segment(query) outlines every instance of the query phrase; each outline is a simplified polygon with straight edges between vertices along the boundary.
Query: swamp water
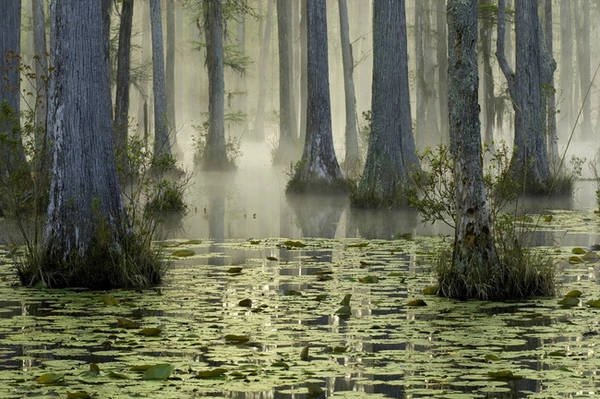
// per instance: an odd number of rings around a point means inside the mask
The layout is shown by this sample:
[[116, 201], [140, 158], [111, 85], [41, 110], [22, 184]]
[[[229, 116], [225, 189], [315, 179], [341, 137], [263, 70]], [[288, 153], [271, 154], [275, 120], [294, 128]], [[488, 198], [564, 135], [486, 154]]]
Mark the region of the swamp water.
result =
[[[7, 246], [1, 252], [4, 264], [0, 268], [0, 398], [42, 397], [81, 398], [161, 397], [290, 398], [329, 397], [436, 398], [597, 397], [600, 393], [600, 380], [596, 373], [600, 365], [600, 313], [592, 301], [600, 299], [600, 262], [594, 251], [576, 255], [597, 242], [600, 218], [589, 211], [555, 211], [538, 224], [536, 236], [556, 260], [561, 282], [561, 296], [506, 303], [450, 300], [424, 294], [423, 290], [436, 281], [431, 271], [432, 256], [442, 239], [419, 236], [391, 240], [331, 239], [288, 239], [165, 240], [161, 245], [173, 261], [162, 286], [143, 292], [27, 289], [17, 285]], [[570, 290], [583, 292], [566, 307], [558, 302]], [[563, 244], [579, 240], [578, 249]]]

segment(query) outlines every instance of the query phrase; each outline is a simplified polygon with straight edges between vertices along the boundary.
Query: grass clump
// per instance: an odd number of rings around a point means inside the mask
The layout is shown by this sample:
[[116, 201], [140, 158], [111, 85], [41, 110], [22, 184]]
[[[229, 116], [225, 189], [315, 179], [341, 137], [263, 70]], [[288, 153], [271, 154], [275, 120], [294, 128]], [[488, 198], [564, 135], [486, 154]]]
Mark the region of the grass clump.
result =
[[[492, 154], [486, 149], [487, 166], [484, 170], [484, 185], [486, 190], [491, 221], [491, 230], [497, 261], [491, 262], [481, 258], [485, 252], [474, 251], [471, 257], [459, 262], [454, 259], [452, 247], [446, 247], [439, 251], [434, 267], [438, 280], [438, 295], [460, 299], [501, 300], [520, 299], [538, 296], [550, 296], [555, 294], [555, 268], [548, 253], [542, 250], [530, 248], [527, 244], [530, 231], [536, 227], [522, 227], [515, 214], [505, 213], [506, 206], [517, 198], [520, 187], [507, 173], [510, 162], [509, 152], [506, 146], [502, 146]], [[415, 183], [409, 197], [412, 204], [426, 221], [432, 222], [441, 221], [455, 229], [456, 206], [455, 195], [455, 179], [453, 173], [453, 160], [448, 148], [443, 145], [434, 150], [428, 150], [420, 156], [424, 171], [414, 175]]]

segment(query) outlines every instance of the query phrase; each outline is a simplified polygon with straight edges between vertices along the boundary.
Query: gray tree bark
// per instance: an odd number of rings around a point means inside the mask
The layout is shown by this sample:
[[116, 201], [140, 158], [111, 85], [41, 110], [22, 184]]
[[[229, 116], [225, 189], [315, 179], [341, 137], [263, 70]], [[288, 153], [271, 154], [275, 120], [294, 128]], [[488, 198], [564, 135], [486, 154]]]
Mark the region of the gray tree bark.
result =
[[590, 42], [590, 4], [589, 0], [581, 0], [577, 2], [577, 8], [579, 15], [578, 20], [582, 22], [576, 25], [576, 33], [577, 55], [576, 57], [579, 75], [579, 91], [580, 95], [576, 102], [582, 109], [581, 118], [580, 137], [585, 138], [589, 138], [593, 137], [591, 118], [591, 102], [589, 96], [586, 100], [586, 94], [588, 91], [588, 87], [591, 83]]
[[306, 0], [300, 0], [300, 22], [299, 26], [300, 34], [300, 83], [299, 81], [300, 88], [299, 92], [300, 114], [299, 132], [300, 138], [300, 143], [305, 143], [306, 137], [305, 138], [306, 132], [307, 98], [307, 51], [307, 32], [306, 13], [307, 15], [306, 6], [307, 8]]
[[[454, 177], [456, 184], [455, 198], [456, 204], [456, 221], [452, 263], [458, 273], [465, 275], [468, 267], [476, 265], [491, 271], [499, 266], [499, 262], [492, 234], [492, 225], [484, 186], [478, 98], [477, 29], [477, 0], [448, 0], [447, 11], [448, 24], [449, 90], [450, 147], [454, 160]], [[444, 285], [440, 283], [440, 290], [443, 295], [447, 295]], [[464, 293], [468, 298], [477, 293]]]
[[445, 1], [437, 1], [436, 16], [437, 38], [437, 67], [438, 75], [439, 97], [440, 132], [442, 139], [446, 139], [449, 131], [448, 120], [448, 80], [447, 43], [446, 16]]
[[[59, 286], [74, 283], [69, 279], [84, 276], [89, 279], [95, 279], [99, 287], [112, 277], [108, 266], [103, 262], [93, 262], [101, 251], [108, 249], [115, 250], [114, 256], [121, 252], [121, 242], [127, 234], [126, 219], [121, 199], [111, 136], [112, 129], [111, 100], [108, 64], [104, 60], [104, 42], [97, 39], [103, 35], [102, 20], [102, 6], [100, 2], [83, 2], [79, 0], [56, 0], [51, 3], [51, 64], [54, 69], [49, 91], [48, 125], [53, 145], [53, 162], [48, 215], [43, 245], [44, 261], [40, 265], [43, 273], [49, 279], [46, 283]], [[78, 263], [77, 268], [64, 270]], [[106, 260], [109, 254], [103, 253]]]
[[358, 134], [356, 108], [356, 99], [353, 75], [354, 69], [354, 63], [352, 51], [352, 46], [350, 42], [347, 4], [346, 0], [338, 0], [338, 7], [339, 11], [341, 44], [344, 79], [345, 107], [345, 152], [344, 167], [347, 173], [351, 175], [357, 173], [360, 166], [360, 157], [358, 145]]
[[171, 155], [171, 148], [168, 125], [170, 117], [167, 112], [167, 105], [165, 75], [164, 47], [163, 43], [162, 20], [160, 0], [150, 0], [151, 31], [152, 37], [152, 50], [153, 84], [154, 116], [154, 159], [167, 155]]
[[560, 62], [560, 75], [559, 73], [561, 97], [562, 99], [561, 106], [560, 119], [561, 131], [570, 131], [574, 118], [574, 102], [573, 81], [574, 77], [573, 72], [573, 51], [572, 18], [571, 11], [572, 1], [561, 1], [560, 4]]
[[204, 5], [204, 23], [207, 57], [207, 64], [209, 79], [209, 126], [207, 139], [203, 157], [203, 168], [209, 170], [221, 170], [230, 168], [231, 164], [227, 158], [224, 125], [224, 82], [223, 59], [223, 16], [221, 0], [205, 0]]
[[264, 112], [268, 82], [267, 75], [269, 62], [268, 61], [270, 50], [273, 14], [273, 8], [274, 0], [266, 0], [267, 4], [267, 12], [263, 30], [261, 37], [261, 44], [258, 63], [259, 73], [257, 106], [254, 124], [253, 138], [259, 141], [263, 141], [265, 136], [264, 127]]
[[521, 184], [524, 191], [531, 193], [540, 193], [547, 192], [548, 188], [547, 184], [551, 177], [547, 154], [545, 136], [545, 112], [542, 95], [544, 59], [543, 54], [543, 33], [538, 15], [537, 0], [520, 0], [516, 9], [515, 21], [516, 33], [516, 62], [515, 73], [510, 67], [504, 53], [505, 0], [498, 0], [498, 24], [497, 47], [496, 55], [501, 69], [508, 83], [509, 92], [512, 100], [515, 113], [514, 144], [514, 150], [510, 165], [510, 173]]
[[296, 159], [295, 148], [297, 133], [296, 117], [295, 113], [293, 97], [292, 32], [292, 3], [288, 0], [277, 0], [277, 14], [279, 61], [279, 106], [280, 110], [279, 125], [279, 142], [278, 153], [275, 159], [276, 163], [285, 163]]
[[0, 134], [4, 136], [0, 143], [0, 172], [3, 181], [6, 175], [14, 174], [25, 163], [25, 156], [21, 138], [19, 118], [20, 112], [20, 56], [21, 0], [0, 0], [0, 48], [0, 105], [8, 108], [2, 110], [5, 120], [0, 121]]
[[122, 170], [125, 166], [125, 159], [127, 144], [129, 114], [130, 63], [131, 55], [131, 38], [134, 4], [134, 0], [123, 0], [121, 11], [119, 31], [119, 40], [117, 58], [117, 66], [116, 89], [113, 134], [115, 147], [118, 158], [117, 161]]
[[175, 34], [175, 7], [176, 0], [166, 1], [166, 52], [166, 72], [165, 76], [166, 80], [166, 91], [168, 123], [168, 130], [174, 146], [176, 143], [176, 118], [175, 95], [175, 49], [176, 45]]
[[288, 183], [287, 193], [300, 192], [347, 191], [347, 186], [342, 174], [334, 151], [332, 134], [328, 68], [328, 53], [326, 7], [326, 0], [307, 0], [307, 95], [307, 123], [306, 138], [302, 157], [296, 168], [294, 176]]
[[492, 0], [482, 0], [480, 3], [481, 17], [479, 21], [480, 29], [481, 56], [483, 67], [482, 81], [483, 85], [484, 107], [484, 116], [483, 120], [484, 132], [484, 143], [493, 151], [493, 140], [494, 122], [496, 114], [495, 109], [494, 80], [493, 72], [491, 63], [492, 51], [492, 29], [494, 14], [492, 10]]
[[371, 132], [366, 162], [362, 177], [353, 199], [354, 204], [367, 207], [399, 206], [407, 203], [405, 192], [409, 183], [409, 173], [418, 170], [419, 162], [416, 154], [412, 129], [408, 77], [405, 0], [375, 0], [373, 11], [373, 68]]
[[[558, 138], [557, 131], [556, 108], [554, 72], [556, 68], [556, 63], [553, 59], [546, 62], [544, 81], [547, 82], [545, 86], [546, 116], [547, 141], [548, 145], [548, 154], [550, 163], [553, 169], [559, 166], [560, 156], [558, 152]], [[553, 54], [553, 27], [552, 4], [552, 0], [545, 0], [544, 9], [545, 23], [545, 27], [544, 31], [545, 35], [546, 52], [548, 57], [552, 58]]]

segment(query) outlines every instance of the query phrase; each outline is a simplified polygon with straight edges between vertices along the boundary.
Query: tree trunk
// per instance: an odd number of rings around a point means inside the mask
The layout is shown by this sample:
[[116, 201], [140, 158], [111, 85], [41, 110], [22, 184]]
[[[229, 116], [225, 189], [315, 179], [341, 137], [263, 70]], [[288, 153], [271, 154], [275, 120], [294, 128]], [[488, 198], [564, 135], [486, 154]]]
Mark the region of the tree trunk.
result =
[[576, 31], [577, 55], [577, 60], [579, 76], [579, 91], [580, 95], [576, 103], [582, 108], [580, 134], [580, 137], [588, 139], [593, 137], [591, 122], [591, 102], [589, 96], [586, 100], [586, 94], [591, 83], [590, 44], [590, 7], [589, 0], [581, 0], [577, 3], [578, 7], [579, 16], [578, 20], [582, 22], [577, 25]]
[[166, 58], [166, 72], [165, 76], [166, 80], [166, 88], [167, 110], [168, 119], [167, 121], [169, 134], [174, 146], [176, 143], [176, 120], [175, 116], [176, 111], [175, 104], [175, 42], [175, 6], [176, 0], [168, 0], [166, 3], [166, 41], [167, 45]]
[[307, 90], [307, 77], [308, 73], [307, 68], [307, 26], [306, 19], [307, 9], [306, 11], [307, 3], [306, 5], [307, 0], [300, 0], [300, 59], [300, 81], [299, 100], [300, 106], [299, 143], [304, 144], [306, 140], [307, 120], [306, 121], [307, 113], [307, 99], [308, 95]]
[[162, 29], [162, 16], [160, 4], [160, 0], [150, 0], [151, 27], [152, 39], [153, 92], [154, 108], [154, 159], [157, 160], [161, 157], [171, 155], [171, 147], [169, 135], [168, 122], [171, 116], [167, 114], [167, 102], [166, 93], [165, 74], [164, 51]]
[[448, 80], [447, 43], [446, 16], [445, 1], [437, 1], [436, 19], [437, 33], [437, 68], [438, 74], [439, 96], [440, 133], [442, 137], [442, 140], [446, 139], [449, 131], [448, 120]]
[[288, 184], [287, 193], [300, 192], [321, 192], [328, 191], [332, 192], [347, 191], [347, 185], [343, 177], [334, 151], [332, 134], [328, 69], [328, 54], [326, 4], [324, 0], [307, 0], [307, 103], [307, 126], [306, 137], [303, 154], [292, 179]]
[[131, 35], [134, 4], [134, 0], [123, 0], [122, 4], [119, 31], [119, 44], [117, 58], [117, 69], [116, 90], [114, 120], [114, 141], [119, 169], [123, 170], [126, 164], [125, 160], [127, 148], [128, 125], [129, 121], [129, 101], [130, 73], [131, 45]]
[[296, 158], [294, 149], [297, 135], [297, 128], [293, 97], [293, 93], [292, 38], [292, 3], [288, 0], [277, 0], [277, 14], [279, 61], [279, 104], [280, 108], [279, 141], [278, 153], [275, 158], [275, 163], [285, 163]]
[[522, 187], [524, 191], [531, 193], [545, 193], [550, 188], [547, 184], [551, 177], [547, 154], [545, 138], [545, 111], [542, 100], [543, 70], [543, 35], [537, 9], [537, 0], [520, 0], [516, 9], [515, 23], [516, 29], [516, 72], [512, 71], [504, 54], [504, 36], [505, 0], [498, 0], [498, 17], [497, 56], [499, 64], [506, 79], [515, 112], [514, 149], [510, 165], [510, 173]]
[[494, 79], [491, 61], [492, 54], [491, 50], [492, 46], [492, 29], [494, 14], [491, 8], [492, 4], [492, 0], [482, 0], [480, 3], [481, 17], [479, 21], [480, 27], [481, 59], [482, 57], [483, 71], [482, 77], [483, 85], [484, 109], [484, 141], [488, 148], [493, 151], [493, 144], [494, 138], [493, 133], [494, 129], [495, 111]]
[[207, 64], [209, 79], [209, 128], [203, 158], [203, 169], [221, 170], [230, 168], [231, 164], [227, 158], [224, 125], [224, 82], [223, 59], [223, 23], [222, 0], [206, 0], [204, 4], [204, 22], [207, 57]]
[[558, 152], [558, 141], [556, 115], [556, 107], [554, 73], [556, 68], [556, 64], [552, 58], [553, 54], [553, 33], [552, 0], [545, 0], [545, 6], [544, 10], [545, 20], [545, 38], [547, 59], [546, 64], [544, 81], [546, 82], [545, 86], [546, 116], [547, 120], [546, 125], [547, 132], [548, 152], [549, 160], [555, 173], [560, 161], [560, 155]]
[[347, 4], [346, 0], [338, 0], [342, 57], [344, 78], [345, 108], [345, 150], [344, 169], [348, 175], [359, 175], [360, 159], [358, 144], [358, 131], [357, 124], [355, 87], [353, 78], [354, 64], [352, 49], [349, 36], [349, 28]]
[[83, 2], [79, 0], [58, 0], [51, 3], [52, 40], [51, 61], [54, 70], [49, 92], [49, 113], [48, 124], [53, 143], [53, 163], [48, 214], [43, 247], [44, 261], [39, 264], [49, 286], [66, 286], [70, 285], [104, 287], [112, 285], [113, 274], [108, 259], [122, 255], [122, 243], [127, 235], [126, 218], [121, 199], [111, 137], [112, 127], [109, 70], [104, 58], [104, 42], [97, 39], [103, 35], [102, 18], [102, 6], [100, 2]]
[[572, 1], [560, 1], [560, 46], [561, 50], [560, 57], [560, 87], [562, 102], [560, 117], [561, 131], [571, 131], [574, 119], [574, 113], [573, 72], [573, 55], [572, 18], [571, 11]]
[[49, 185], [49, 181], [50, 157], [48, 151], [47, 128], [47, 121], [48, 85], [49, 75], [47, 55], [48, 52], [46, 42], [46, 21], [43, 0], [32, 0], [32, 16], [34, 57], [35, 85], [36, 92], [35, 101], [35, 124], [34, 137], [36, 157], [33, 173], [35, 187], [34, 192], [38, 203], [34, 208], [39, 209], [47, 207], [47, 192]]
[[406, 204], [405, 191], [409, 182], [409, 173], [419, 168], [412, 131], [408, 75], [405, 0], [375, 0], [373, 12], [373, 68], [371, 132], [365, 167], [359, 186], [352, 201], [357, 205], [368, 207], [396, 206]]
[[[469, 267], [475, 267], [490, 271], [490, 275], [500, 265], [493, 241], [491, 217], [488, 210], [486, 194], [484, 187], [478, 97], [477, 32], [477, 0], [448, 0], [447, 11], [448, 24], [449, 88], [448, 98], [449, 108], [451, 150], [454, 160], [454, 179], [456, 183], [455, 198], [456, 202], [455, 235], [452, 263], [458, 275], [467, 276]], [[439, 290], [445, 296], [454, 294], [446, 291], [448, 287], [441, 280]], [[478, 292], [464, 292], [457, 295], [463, 297], [479, 297]]]
[[6, 177], [17, 172], [25, 163], [25, 156], [21, 138], [19, 118], [20, 112], [20, 42], [21, 20], [21, 0], [0, 0], [0, 34], [0, 102], [1, 108], [0, 135], [5, 137], [0, 140], [0, 181], [6, 181]]
[[264, 113], [268, 84], [268, 63], [271, 40], [271, 36], [273, 15], [273, 4], [275, 0], [267, 0], [267, 13], [263, 31], [261, 36], [262, 37], [258, 63], [259, 73], [257, 106], [254, 125], [253, 139], [260, 141], [265, 139], [264, 124]]

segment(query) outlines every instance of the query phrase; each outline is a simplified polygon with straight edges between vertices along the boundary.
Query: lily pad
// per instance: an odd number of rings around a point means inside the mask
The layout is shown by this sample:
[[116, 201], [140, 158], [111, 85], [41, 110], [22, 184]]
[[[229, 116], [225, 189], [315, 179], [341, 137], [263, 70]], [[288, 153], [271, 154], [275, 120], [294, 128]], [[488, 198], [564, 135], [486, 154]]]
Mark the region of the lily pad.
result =
[[244, 307], [251, 308], [252, 306], [252, 300], [248, 298], [241, 300], [238, 303], [239, 306]]
[[593, 300], [586, 302], [586, 304], [587, 306], [593, 308], [600, 308], [600, 299], [595, 299], [597, 300]]
[[134, 329], [139, 328], [139, 323], [129, 319], [125, 318], [117, 318], [117, 320], [119, 327], [127, 329]]
[[220, 368], [215, 368], [213, 369], [200, 371], [197, 375], [196, 378], [203, 379], [215, 379], [224, 377], [226, 372], [229, 371], [225, 368], [218, 367]]
[[349, 248], [363, 248], [368, 246], [370, 244], [367, 242], [363, 242], [359, 243], [349, 244], [346, 246]]
[[288, 241], [284, 241], [282, 245], [287, 248], [289, 249], [294, 248], [302, 248], [306, 247], [306, 244], [302, 243], [301, 241], [287, 240]]
[[227, 271], [227, 273], [234, 274], [240, 274], [242, 272], [243, 268], [241, 267], [230, 267]]
[[188, 249], [181, 249], [173, 251], [171, 255], [177, 257], [189, 257], [195, 255], [195, 251]]
[[152, 337], [158, 336], [161, 334], [162, 330], [161, 328], [155, 327], [147, 327], [149, 328], [145, 328], [139, 331], [138, 334], [143, 336]]
[[351, 308], [349, 305], [343, 305], [343, 306], [339, 308], [336, 312], [337, 315], [341, 317], [347, 317], [351, 316], [352, 313]]
[[91, 395], [85, 391], [79, 391], [71, 392], [67, 391], [67, 399], [91, 399]]
[[575, 289], [576, 290], [572, 290], [565, 294], [566, 297], [570, 297], [577, 298], [581, 296], [582, 294], [583, 293], [579, 290]]
[[371, 275], [370, 275], [363, 277], [359, 277], [358, 280], [361, 283], [370, 284], [377, 283], [379, 282], [379, 278], [377, 276]]
[[225, 339], [226, 343], [231, 344], [240, 345], [238, 344], [243, 344], [249, 341], [249, 337], [246, 335], [229, 334], [225, 336]]
[[580, 247], [574, 247], [571, 252], [576, 255], [582, 255], [586, 253], [586, 250]]
[[51, 372], [43, 374], [35, 379], [38, 384], [49, 385], [57, 384], [65, 382], [64, 381], [64, 374], [60, 374]]
[[174, 368], [174, 366], [165, 362], [164, 364], [157, 364], [150, 367], [144, 372], [142, 379], [147, 380], [167, 380]]
[[348, 306], [350, 305], [350, 301], [352, 296], [352, 294], [346, 294], [340, 303], [341, 305]]
[[502, 381], [506, 381], [522, 379], [523, 377], [519, 375], [514, 374], [511, 370], [501, 370], [497, 371], [489, 371], [488, 373], [488, 377], [493, 380]]
[[578, 264], [582, 262], [582, 259], [578, 256], [570, 256], [568, 260], [570, 264]]
[[267, 258], [266, 259], [270, 261], [278, 261], [278, 258], [274, 256], [267, 256]]
[[436, 285], [431, 285], [433, 286], [429, 286], [423, 289], [423, 294], [426, 295], [436, 295], [439, 289], [440, 288]]
[[579, 305], [579, 299], [580, 298], [576, 297], [565, 296], [564, 298], [557, 302], [561, 305], [561, 306], [567, 308]]
[[427, 306], [426, 302], [424, 300], [420, 299], [413, 299], [406, 304], [406, 306], [411, 307], [420, 307]]

